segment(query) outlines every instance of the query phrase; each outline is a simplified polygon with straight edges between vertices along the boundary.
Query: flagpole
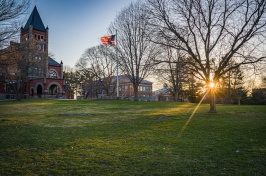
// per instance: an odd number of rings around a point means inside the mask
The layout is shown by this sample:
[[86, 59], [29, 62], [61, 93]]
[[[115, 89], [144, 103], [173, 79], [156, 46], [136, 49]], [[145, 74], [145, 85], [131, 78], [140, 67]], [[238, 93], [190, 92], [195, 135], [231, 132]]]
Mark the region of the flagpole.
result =
[[119, 96], [119, 85], [118, 72], [118, 61], [117, 48], [117, 29], [116, 32], [116, 38], [115, 36], [116, 42], [115, 41], [116, 45], [116, 60], [117, 64], [116, 62], [117, 66], [116, 64], [117, 69], [116, 71], [117, 77], [117, 99]]

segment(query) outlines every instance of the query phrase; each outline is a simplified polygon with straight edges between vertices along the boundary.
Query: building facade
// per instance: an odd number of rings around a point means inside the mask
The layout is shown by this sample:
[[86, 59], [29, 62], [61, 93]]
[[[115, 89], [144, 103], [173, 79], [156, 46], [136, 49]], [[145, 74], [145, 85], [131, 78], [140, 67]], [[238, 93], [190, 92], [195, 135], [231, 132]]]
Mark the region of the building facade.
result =
[[[102, 82], [98, 80], [94, 81], [90, 83], [84, 84], [83, 88], [85, 94], [85, 98], [115, 98], [117, 95], [116, 80], [116, 76], [113, 76], [111, 80], [110, 86], [108, 87], [109, 93], [107, 94], [106, 90], [102, 87], [104, 87]], [[118, 91], [119, 89], [119, 98], [128, 99], [132, 98], [134, 96], [134, 92], [133, 85], [129, 79], [126, 75], [119, 75], [118, 78], [119, 86]], [[141, 80], [143, 81], [139, 84], [138, 91], [140, 99], [147, 99], [152, 98], [152, 82], [145, 80]]]
[[[10, 46], [7, 48], [5, 50], [7, 54], [1, 56], [9, 58], [9, 60], [15, 60], [15, 55], [17, 55], [17, 61], [9, 64], [9, 68], [7, 68], [5, 73], [9, 75], [9, 77], [5, 77], [5, 79], [1, 81], [0, 86], [0, 99], [13, 99], [18, 95], [18, 91], [24, 97], [55, 98], [64, 97], [65, 92], [64, 87], [63, 66], [63, 62], [59, 63], [52, 58], [48, 56], [49, 32], [49, 28], [47, 27], [45, 28], [36, 6], [35, 6], [25, 26], [21, 28], [20, 43], [11, 42]], [[18, 79], [18, 74], [23, 75]], [[20, 85], [21, 89], [17, 89]], [[20, 73], [24, 72], [25, 74]]]
[[174, 101], [173, 96], [169, 90], [169, 89], [165, 87], [161, 89], [159, 89], [153, 92], [153, 95], [156, 101]]

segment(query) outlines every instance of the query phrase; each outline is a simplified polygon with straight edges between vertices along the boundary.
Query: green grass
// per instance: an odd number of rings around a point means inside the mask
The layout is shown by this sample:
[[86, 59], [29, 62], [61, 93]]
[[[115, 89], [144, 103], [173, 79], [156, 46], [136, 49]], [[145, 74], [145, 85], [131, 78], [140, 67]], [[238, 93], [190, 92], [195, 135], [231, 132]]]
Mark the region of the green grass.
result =
[[242, 175], [266, 175], [266, 106], [251, 106], [217, 105], [218, 114], [207, 114], [209, 105], [202, 104], [186, 128], [181, 131], [197, 104], [166, 102], [148, 102], [85, 100], [75, 101], [43, 100], [35, 100], [12, 101], [0, 102], [0, 175], [137, 175]]

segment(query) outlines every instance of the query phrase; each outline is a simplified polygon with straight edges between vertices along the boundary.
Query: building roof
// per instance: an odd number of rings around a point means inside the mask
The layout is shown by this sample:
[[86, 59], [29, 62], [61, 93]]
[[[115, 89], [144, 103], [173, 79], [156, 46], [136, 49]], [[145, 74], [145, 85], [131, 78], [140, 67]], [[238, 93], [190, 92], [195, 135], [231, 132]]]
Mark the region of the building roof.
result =
[[[118, 75], [118, 81], [121, 82], [125, 82], [123, 83], [127, 82], [131, 82], [129, 78], [127, 77], [129, 76], [123, 75]], [[141, 82], [141, 84], [154, 84], [151, 82], [143, 79]], [[116, 82], [116, 78], [117, 80], [116, 76], [113, 76], [112, 81], [112, 82]]]
[[24, 30], [30, 29], [29, 28], [31, 24], [33, 27], [33, 29], [41, 31], [46, 32], [45, 26], [44, 25], [40, 16], [36, 6], [35, 6], [25, 26], [23, 29]]
[[61, 66], [58, 62], [53, 59], [49, 57], [48, 64], [50, 66]]
[[166, 94], [164, 93], [169, 93], [169, 89], [166, 87], [164, 87], [160, 89], [154, 91], [155, 94], [160, 94], [161, 93]]

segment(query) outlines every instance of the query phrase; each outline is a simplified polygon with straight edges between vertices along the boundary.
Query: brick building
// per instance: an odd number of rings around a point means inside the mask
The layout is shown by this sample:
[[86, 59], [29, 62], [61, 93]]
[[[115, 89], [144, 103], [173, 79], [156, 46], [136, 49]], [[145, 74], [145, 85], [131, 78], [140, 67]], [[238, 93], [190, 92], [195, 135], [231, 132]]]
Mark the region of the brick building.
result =
[[156, 101], [174, 101], [173, 96], [169, 90], [169, 89], [165, 87], [161, 89], [159, 89], [153, 92], [153, 94], [155, 98]]
[[[84, 85], [84, 90], [86, 98], [112, 98], [116, 97], [116, 90], [117, 92], [116, 85], [116, 77], [115, 75], [112, 79], [109, 89], [110, 92], [108, 96], [107, 96], [106, 92], [103, 88], [103, 87], [102, 83], [98, 80]], [[119, 88], [119, 97], [122, 98], [126, 98], [130, 99], [134, 96], [134, 92], [133, 85], [129, 79], [126, 75], [120, 75], [118, 76]], [[139, 95], [140, 99], [147, 99], [152, 98], [152, 82], [146, 80], [142, 80], [142, 81], [139, 85], [138, 89], [139, 91]]]
[[[28, 52], [27, 59], [31, 63], [27, 69], [27, 77], [23, 81], [21, 91], [20, 93], [25, 97], [53, 98], [64, 97], [65, 92], [64, 88], [63, 67], [63, 62], [59, 63], [55, 61], [55, 60], [48, 56], [49, 32], [49, 28], [44, 26], [44, 25], [37, 9], [35, 6], [25, 26], [21, 28], [20, 43], [11, 42], [9, 47], [4, 50], [9, 51], [14, 50], [15, 52], [6, 55], [10, 58], [14, 57], [15, 54], [19, 55], [19, 51], [15, 49], [26, 45], [28, 50], [34, 50], [34, 52]], [[15, 87], [18, 82], [15, 78], [11, 76], [0, 83], [0, 99], [9, 99], [16, 98]], [[18, 63], [11, 63], [7, 70], [10, 72], [9, 75], [16, 75], [21, 67]]]

